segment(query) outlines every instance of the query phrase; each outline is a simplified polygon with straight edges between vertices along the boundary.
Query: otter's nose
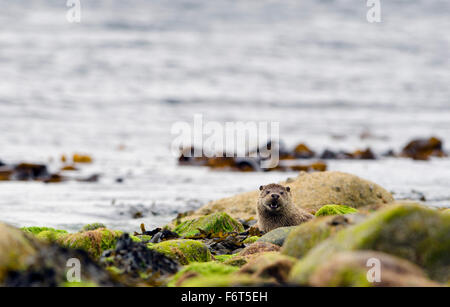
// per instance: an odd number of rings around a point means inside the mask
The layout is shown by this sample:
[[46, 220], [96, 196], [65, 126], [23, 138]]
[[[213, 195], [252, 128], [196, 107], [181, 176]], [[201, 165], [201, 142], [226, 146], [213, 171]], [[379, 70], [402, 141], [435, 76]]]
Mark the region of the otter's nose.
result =
[[279, 199], [280, 196], [277, 194], [273, 194], [270, 196], [274, 199]]

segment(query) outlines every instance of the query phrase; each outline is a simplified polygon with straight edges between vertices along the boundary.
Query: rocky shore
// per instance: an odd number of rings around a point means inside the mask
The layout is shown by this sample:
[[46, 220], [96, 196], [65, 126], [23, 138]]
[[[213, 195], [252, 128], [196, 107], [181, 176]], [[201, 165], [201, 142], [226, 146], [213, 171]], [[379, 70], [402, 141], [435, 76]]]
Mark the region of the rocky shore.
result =
[[[298, 177], [289, 179], [282, 183], [290, 186], [295, 204], [315, 215], [315, 218], [298, 226], [278, 228], [266, 234], [262, 233], [255, 227], [256, 219], [255, 205], [258, 192], [254, 191], [211, 202], [198, 210], [179, 215], [172, 223], [153, 230], [146, 230], [144, 224], [133, 234], [111, 229], [100, 223], [87, 225], [75, 233], [44, 227], [30, 227], [19, 229], [0, 223], [0, 284], [6, 286], [242, 286], [431, 286], [450, 286], [450, 209], [437, 210], [412, 202], [396, 202], [390, 193], [377, 184], [349, 174], [338, 172], [325, 172], [309, 173], [301, 172]], [[67, 259], [77, 258], [81, 264], [81, 282], [67, 282]], [[382, 266], [381, 280], [369, 281], [367, 262], [376, 258]]]

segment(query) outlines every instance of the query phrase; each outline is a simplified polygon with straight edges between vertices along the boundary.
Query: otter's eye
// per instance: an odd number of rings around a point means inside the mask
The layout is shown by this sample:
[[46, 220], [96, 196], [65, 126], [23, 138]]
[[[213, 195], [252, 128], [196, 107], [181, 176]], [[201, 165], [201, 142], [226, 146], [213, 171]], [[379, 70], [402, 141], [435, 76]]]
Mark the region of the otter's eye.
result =
[[266, 191], [266, 195], [270, 193], [270, 191]]
[[283, 193], [285, 192], [280, 192], [281, 195], [285, 194]]

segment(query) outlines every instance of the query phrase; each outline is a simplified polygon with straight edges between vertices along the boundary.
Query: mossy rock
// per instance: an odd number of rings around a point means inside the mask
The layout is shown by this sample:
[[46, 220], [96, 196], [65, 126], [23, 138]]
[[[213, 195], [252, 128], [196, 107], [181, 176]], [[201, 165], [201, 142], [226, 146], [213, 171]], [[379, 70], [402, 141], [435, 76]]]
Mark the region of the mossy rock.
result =
[[206, 245], [199, 241], [186, 239], [178, 239], [174, 240], [169, 240], [165, 241], [155, 244], [147, 244], [148, 248], [162, 253], [169, 257], [178, 261], [181, 265], [186, 265], [192, 262], [206, 262], [212, 260], [212, 256]]
[[370, 250], [384, 252], [410, 261], [423, 268], [431, 279], [441, 282], [447, 282], [450, 278], [450, 216], [416, 204], [401, 204], [391, 206], [373, 214], [364, 221], [360, 223], [342, 230], [313, 248], [293, 268], [290, 275], [290, 281], [297, 284], [307, 284], [311, 276], [320, 265], [329, 261], [339, 252], [359, 250]]
[[49, 242], [54, 242], [63, 237], [67, 234], [55, 231], [50, 230], [46, 230], [39, 233], [36, 237], [41, 240], [43, 240]]
[[295, 227], [288, 235], [281, 250], [281, 253], [292, 257], [301, 258], [310, 250], [315, 246], [341, 230], [364, 220], [364, 216], [360, 215], [348, 215], [343, 216], [333, 216], [321, 217], [314, 219]]
[[214, 259], [215, 261], [223, 263], [230, 259], [234, 257], [239, 254], [226, 254], [222, 255], [214, 255]]
[[182, 286], [185, 281], [191, 278], [199, 276], [221, 276], [228, 275], [237, 271], [239, 268], [215, 262], [206, 262], [202, 263], [192, 263], [184, 267], [170, 279], [167, 286]]
[[184, 287], [232, 287], [253, 286], [263, 285], [265, 281], [256, 279], [249, 275], [240, 274], [236, 274], [222, 275], [219, 274], [217, 275], [201, 276], [188, 279], [181, 285]]
[[244, 231], [243, 225], [228, 215], [228, 214], [221, 212], [216, 213], [185, 221], [175, 227], [173, 231], [177, 233], [182, 237], [192, 237], [201, 234], [202, 232], [210, 234], [217, 235], [221, 233], [236, 232], [240, 233]]
[[291, 231], [297, 227], [298, 226], [289, 226], [287, 227], [280, 227], [273, 230], [265, 234], [256, 241], [259, 242], [264, 242], [271, 243], [276, 245], [281, 246], [283, 245], [285, 240]]
[[[376, 209], [394, 201], [394, 199], [390, 193], [379, 185], [356, 176], [341, 172], [323, 172], [309, 173], [301, 172], [298, 177], [288, 182], [281, 182], [281, 184], [291, 187], [292, 199], [296, 205], [310, 212], [315, 212], [323, 206], [330, 204], [344, 204], [350, 207], [357, 208], [372, 208]], [[188, 218], [197, 217], [210, 214], [217, 212], [227, 212], [232, 218], [247, 219], [256, 217], [256, 205], [260, 190], [253, 191], [244, 193], [212, 202], [197, 210]]]
[[335, 205], [331, 204], [333, 205], [326, 205], [320, 208], [315, 214], [316, 217], [322, 216], [339, 215], [340, 215], [356, 213], [359, 211], [356, 209], [348, 206], [342, 205]]
[[251, 244], [256, 242], [260, 237], [256, 236], [249, 236], [251, 237], [247, 237], [243, 242], [245, 244]]
[[34, 226], [30, 227], [25, 227], [21, 228], [22, 231], [36, 235], [40, 234], [42, 232], [47, 231], [51, 231], [51, 232], [63, 234], [68, 233], [66, 230], [60, 230], [48, 227], [41, 227]]
[[249, 274], [253, 277], [257, 279], [268, 280], [266, 281], [277, 283], [283, 283], [287, 282], [290, 271], [298, 259], [291, 257], [283, 255], [277, 252], [268, 252], [252, 259], [246, 264], [237, 272], [240, 274]]
[[[422, 269], [408, 261], [385, 253], [370, 251], [353, 251], [335, 254], [332, 259], [320, 265], [310, 278], [310, 285], [317, 287], [406, 287], [439, 286], [439, 284], [428, 279]], [[380, 274], [377, 276], [375, 272], [369, 270], [375, 270], [376, 263], [371, 263], [370, 260], [378, 262], [380, 269]]]
[[101, 255], [103, 251], [114, 248], [118, 238], [124, 233], [121, 231], [116, 231], [103, 228], [100, 228], [95, 230], [63, 235], [58, 238], [56, 242], [64, 247], [75, 249], [80, 249], [84, 250], [90, 254], [94, 259], [98, 259]]
[[88, 224], [83, 226], [81, 231], [88, 231], [95, 230], [101, 228], [108, 228], [102, 223], [91, 223], [93, 224]]
[[21, 270], [26, 268], [29, 262], [28, 260], [36, 254], [40, 245], [34, 238], [34, 237], [20, 230], [0, 222], [0, 283], [2, 283], [6, 273], [10, 270]]

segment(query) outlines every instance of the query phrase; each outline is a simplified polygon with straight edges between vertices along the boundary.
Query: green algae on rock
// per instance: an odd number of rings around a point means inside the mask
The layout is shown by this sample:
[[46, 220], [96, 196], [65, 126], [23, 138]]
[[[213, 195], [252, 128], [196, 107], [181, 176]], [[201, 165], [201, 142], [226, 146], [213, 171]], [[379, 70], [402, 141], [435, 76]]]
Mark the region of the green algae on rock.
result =
[[415, 204], [400, 204], [391, 206], [373, 214], [364, 221], [358, 224], [342, 230], [313, 248], [292, 268], [290, 275], [290, 281], [297, 284], [308, 284], [310, 278], [320, 265], [332, 259], [336, 253], [345, 251], [362, 250], [370, 250], [384, 252], [408, 260], [422, 267], [431, 279], [441, 282], [447, 282], [450, 278], [450, 215], [440, 214], [438, 211]]
[[221, 233], [237, 232], [239, 233], [244, 231], [242, 224], [232, 218], [226, 213], [222, 212], [216, 213], [200, 217], [195, 219], [187, 220], [176, 226], [173, 231], [177, 233], [183, 237], [193, 237], [202, 233], [217, 235]]
[[182, 286], [185, 281], [191, 278], [199, 276], [212, 276], [210, 275], [219, 276], [224, 276], [236, 272], [239, 268], [215, 262], [205, 262], [201, 263], [192, 263], [184, 267], [170, 279], [167, 286]]
[[321, 217], [317, 218], [295, 227], [288, 235], [280, 252], [286, 255], [298, 258], [302, 257], [310, 250], [321, 242], [332, 236], [341, 230], [351, 225], [353, 225], [364, 220], [364, 216], [351, 214], [352, 215], [345, 215]]
[[81, 249], [87, 251], [93, 258], [98, 259], [103, 251], [114, 248], [117, 240], [123, 233], [122, 231], [116, 231], [103, 228], [99, 228], [99, 229], [64, 235], [59, 237], [56, 241], [59, 244], [64, 247], [76, 249]]
[[[439, 284], [428, 279], [422, 269], [408, 261], [385, 253], [370, 251], [353, 251], [351, 252], [342, 252], [335, 255], [330, 260], [325, 263], [320, 265], [310, 278], [310, 285], [317, 287], [406, 287], [439, 286]], [[374, 265], [379, 265], [381, 272], [377, 275], [376, 271], [371, 271], [372, 267], [375, 269]]]
[[246, 238], [243, 242], [245, 244], [251, 244], [256, 242], [260, 237], [256, 236], [250, 236]]
[[57, 233], [67, 233], [67, 231], [65, 230], [60, 230], [48, 227], [41, 227], [33, 226], [31, 227], [27, 227], [19, 228], [23, 231], [29, 233], [33, 233], [31, 234], [37, 235], [44, 231], [49, 231]]
[[287, 227], [280, 227], [273, 230], [265, 234], [256, 241], [259, 242], [266, 242], [278, 245], [278, 246], [282, 246], [283, 245], [286, 238], [292, 230], [296, 228], [298, 226], [289, 226]]
[[188, 264], [192, 262], [204, 262], [211, 261], [212, 257], [211, 253], [205, 244], [199, 241], [186, 239], [177, 239], [173, 240], [169, 240], [165, 241], [155, 244], [147, 244], [148, 248], [159, 252], [173, 259], [177, 260], [180, 264], [184, 265]]
[[358, 212], [358, 210], [349, 206], [341, 205], [329, 204], [331, 205], [326, 205], [320, 208], [315, 214], [316, 217], [322, 216], [339, 215], [349, 214]]
[[238, 255], [237, 253], [235, 254], [230, 254], [218, 255], [214, 255], [214, 259], [215, 261], [223, 263], [232, 258]]

